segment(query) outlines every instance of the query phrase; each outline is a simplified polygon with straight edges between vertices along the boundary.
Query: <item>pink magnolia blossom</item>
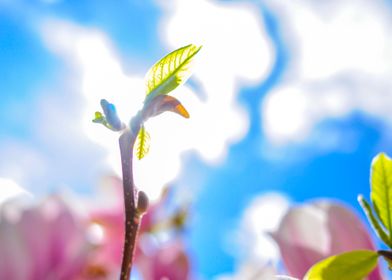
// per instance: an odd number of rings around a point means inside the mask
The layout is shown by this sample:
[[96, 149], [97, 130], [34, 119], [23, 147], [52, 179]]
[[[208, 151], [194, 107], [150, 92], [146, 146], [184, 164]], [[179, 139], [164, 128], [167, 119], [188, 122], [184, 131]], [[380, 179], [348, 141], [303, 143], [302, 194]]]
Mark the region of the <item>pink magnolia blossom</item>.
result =
[[190, 279], [190, 260], [184, 248], [184, 245], [179, 238], [175, 238], [165, 243], [157, 245], [149, 244], [146, 246], [139, 247], [139, 252], [136, 257], [136, 264], [138, 269], [144, 280], [166, 279], [175, 280], [185, 280]]
[[[160, 229], [161, 224], [166, 231], [169, 224], [161, 214], [164, 209], [167, 196], [167, 192], [165, 192], [159, 201], [150, 205], [147, 211], [143, 216], [139, 231], [136, 247], [135, 258], [135, 267], [144, 280], [166, 279], [175, 280], [185, 280], [190, 278], [190, 262], [183, 243], [179, 237], [174, 234], [168, 241], [160, 242], [154, 236]], [[112, 267], [120, 267], [124, 234], [124, 218], [122, 191], [122, 184], [121, 180], [115, 177], [110, 177], [111, 186], [117, 190], [118, 196], [113, 206], [107, 209], [95, 211], [91, 215], [91, 220], [102, 228], [103, 232], [103, 237], [100, 243], [100, 249], [95, 257], [98, 263], [105, 263]]]
[[122, 181], [117, 177], [109, 176], [104, 178], [105, 186], [112, 189], [110, 194], [108, 196], [112, 195], [112, 203], [110, 203], [109, 207], [104, 207], [99, 206], [99, 208], [90, 212], [90, 220], [93, 225], [98, 225], [102, 233], [101, 237], [97, 245], [99, 249], [95, 255], [95, 263], [103, 263], [110, 267], [112, 271], [119, 270], [121, 265], [122, 257], [122, 248], [124, 240], [124, 222], [125, 218], [122, 194]]
[[[108, 181], [115, 193], [114, 203], [107, 208], [93, 211], [89, 208], [84, 216], [78, 214], [59, 196], [52, 196], [45, 199], [42, 203], [18, 210], [11, 202], [0, 208], [0, 279], [8, 280], [106, 280], [118, 278], [120, 270], [124, 232], [124, 217], [121, 179], [110, 177]], [[158, 225], [161, 221], [157, 218], [164, 208], [165, 195], [161, 200], [151, 206], [146, 214], [140, 227], [139, 238], [136, 248], [136, 254], [135, 267], [144, 280], [164, 279], [166, 277], [171, 280], [189, 280], [190, 262], [183, 243], [179, 237], [174, 235], [163, 243], [156, 242], [155, 231], [159, 231]], [[107, 196], [105, 201], [110, 200]]]
[[[302, 279], [310, 267], [317, 262], [329, 256], [339, 254], [348, 251], [363, 249], [375, 250], [375, 247], [369, 234], [366, 228], [359, 218], [348, 208], [339, 203], [323, 200], [292, 208], [283, 218], [277, 231], [272, 234], [273, 237], [278, 244], [285, 266], [290, 275]], [[382, 279], [378, 266], [368, 277], [369, 280], [378, 280]]]
[[[13, 205], [6, 205], [2, 207], [0, 225], [0, 279], [25, 280], [45, 280], [54, 279], [58, 280], [81, 279], [99, 279], [99, 269], [89, 267], [88, 258], [93, 249], [88, 243], [86, 238], [84, 221], [71, 212], [70, 209], [63, 200], [56, 196], [53, 196], [48, 198], [40, 204], [23, 210], [19, 213], [12, 215], [7, 214], [7, 207], [8, 209]], [[95, 270], [93, 274], [89, 275], [89, 268]]]

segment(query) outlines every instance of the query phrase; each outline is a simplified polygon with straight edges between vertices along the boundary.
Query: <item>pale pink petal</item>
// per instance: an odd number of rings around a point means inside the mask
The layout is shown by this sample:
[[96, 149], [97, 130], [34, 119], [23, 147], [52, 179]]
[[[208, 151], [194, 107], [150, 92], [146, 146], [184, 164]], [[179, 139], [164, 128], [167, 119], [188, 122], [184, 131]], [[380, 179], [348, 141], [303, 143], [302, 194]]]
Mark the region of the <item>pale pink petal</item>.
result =
[[329, 253], [337, 253], [346, 251], [350, 251], [354, 249], [365, 249], [374, 250], [375, 248], [366, 227], [350, 208], [342, 204], [325, 201], [319, 201], [312, 204], [321, 210], [326, 215], [326, 227], [331, 237], [340, 237], [330, 239]]
[[189, 278], [190, 265], [188, 257], [184, 250], [182, 243], [178, 242], [172, 242], [169, 246], [165, 246], [159, 250], [155, 257], [154, 261], [155, 261], [154, 267], [155, 273], [155, 279], [161, 279], [165, 277], [168, 279], [177, 280], [184, 280]]
[[[327, 213], [328, 221], [327, 220], [330, 236], [332, 237], [331, 241], [330, 254], [334, 255], [343, 252], [361, 249], [376, 250], [372, 240], [365, 226], [357, 216], [347, 207], [345, 207], [341, 204], [333, 204], [326, 202], [319, 202], [314, 205], [323, 209]], [[369, 276], [369, 280], [375, 280], [382, 279], [379, 265]]]
[[[298, 278], [302, 278], [310, 267], [317, 262], [329, 256], [338, 254], [346, 251], [350, 251], [360, 249], [375, 249], [370, 236], [361, 220], [348, 208], [341, 204], [325, 200], [316, 202], [293, 208], [283, 218], [278, 230], [272, 234], [279, 246], [284, 264], [290, 275]], [[379, 268], [372, 273], [370, 280], [376, 280], [381, 279]]]
[[41, 206], [41, 211], [45, 212], [46, 224], [51, 226], [50, 235], [50, 259], [51, 271], [59, 280], [63, 279], [65, 280], [80, 274], [87, 261], [87, 256], [90, 252], [86, 236], [85, 220], [80, 217], [76, 217], [71, 211], [64, 201], [57, 197], [53, 197], [52, 200], [48, 200], [45, 204]]
[[155, 251], [148, 255], [144, 254], [139, 255], [137, 260], [137, 266], [139, 271], [143, 277], [144, 280], [167, 279], [174, 280], [185, 280], [189, 279], [190, 275], [190, 262], [188, 257], [180, 240], [174, 240], [167, 244], [158, 247]]
[[51, 260], [50, 255], [50, 235], [51, 225], [46, 222], [40, 211], [36, 207], [31, 209], [28, 209], [23, 212], [17, 224], [14, 224], [15, 229], [17, 230], [21, 238], [21, 241], [23, 245], [23, 250], [28, 258], [28, 262], [25, 265], [29, 267], [29, 279], [43, 279], [47, 274], [51, 266], [50, 265]]
[[3, 217], [0, 222], [0, 279], [32, 280], [58, 279], [56, 280], [75, 279], [81, 274], [82, 270], [87, 264], [87, 255], [89, 251], [84, 237], [85, 229], [83, 226], [83, 221], [75, 216], [61, 199], [57, 197], [50, 197], [38, 206], [34, 206], [24, 210], [20, 214], [19, 219], [7, 219], [7, 217]]
[[100, 226], [102, 230], [103, 236], [98, 245], [97, 243], [98, 249], [95, 258], [97, 263], [104, 263], [111, 267], [120, 267], [122, 258], [122, 251], [124, 235], [124, 215], [122, 209], [121, 212], [112, 212], [104, 211], [100, 213], [95, 213], [92, 217], [92, 221]]
[[27, 279], [31, 272], [29, 262], [29, 257], [25, 250], [24, 245], [23, 238], [21, 238], [20, 232], [13, 224], [2, 218], [0, 225], [0, 279], [7, 279], [22, 280]]
[[304, 276], [306, 272], [313, 263], [322, 259], [324, 255], [328, 253], [329, 243], [329, 237], [325, 228], [325, 217], [321, 211], [312, 205], [306, 205], [304, 206], [292, 208], [283, 218], [277, 232], [272, 234], [272, 236], [278, 244], [280, 249], [283, 261], [287, 270], [292, 276], [300, 278]]

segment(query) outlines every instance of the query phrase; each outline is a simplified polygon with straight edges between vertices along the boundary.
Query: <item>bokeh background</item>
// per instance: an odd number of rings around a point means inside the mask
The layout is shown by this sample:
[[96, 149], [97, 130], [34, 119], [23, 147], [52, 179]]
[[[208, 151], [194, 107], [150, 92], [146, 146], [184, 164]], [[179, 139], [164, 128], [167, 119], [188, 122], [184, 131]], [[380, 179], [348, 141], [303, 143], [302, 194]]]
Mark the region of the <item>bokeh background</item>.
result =
[[0, 0], [0, 200], [23, 190], [38, 198], [54, 192], [71, 192], [83, 197], [94, 195], [98, 181], [106, 174], [120, 174], [117, 135], [91, 122], [94, 112], [99, 109], [99, 99], [105, 98], [114, 103], [125, 121], [138, 111], [145, 94], [143, 78], [150, 66], [169, 51], [190, 43], [203, 45], [191, 80], [173, 93], [187, 108], [191, 115], [189, 121], [169, 114], [147, 123], [151, 137], [150, 154], [136, 165], [136, 183], [155, 201], [166, 184], [175, 187], [177, 200], [190, 203], [192, 212], [186, 233], [186, 243], [194, 263], [194, 273], [201, 279], [210, 279], [235, 272], [247, 259], [279, 260], [277, 248], [265, 232], [275, 229], [282, 214], [291, 205], [320, 197], [335, 198], [343, 201], [359, 212], [356, 198], [359, 193], [369, 195], [369, 166], [374, 155], [381, 151], [392, 152], [392, 2], [387, 0], [333, 0], [327, 1], [305, 0], [292, 1], [276, 0], [233, 1], [181, 0], [76, 1], [72, 0]]

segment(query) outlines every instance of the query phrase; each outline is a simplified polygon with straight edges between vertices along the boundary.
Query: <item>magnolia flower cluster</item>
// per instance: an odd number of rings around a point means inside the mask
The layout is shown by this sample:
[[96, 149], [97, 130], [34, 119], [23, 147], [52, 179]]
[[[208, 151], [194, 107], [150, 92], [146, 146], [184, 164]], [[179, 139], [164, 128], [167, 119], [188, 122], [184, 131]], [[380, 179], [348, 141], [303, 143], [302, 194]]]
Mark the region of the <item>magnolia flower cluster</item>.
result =
[[[22, 209], [18, 209], [11, 202], [2, 206], [0, 210], [0, 279], [29, 280], [105, 280], [118, 278], [121, 261], [122, 243], [124, 232], [124, 217], [121, 196], [121, 181], [116, 178], [111, 178], [112, 187], [118, 190], [119, 195], [114, 206], [106, 210], [92, 210], [86, 214], [82, 215], [73, 209], [65, 199], [59, 196], [50, 196], [39, 204]], [[180, 237], [174, 234], [164, 243], [158, 243], [153, 236], [158, 231], [156, 218], [165, 206], [164, 198], [151, 207], [142, 223], [136, 255], [136, 268], [144, 280], [164, 279], [181, 280], [188, 279], [190, 274], [190, 261]]]
[[[221, 277], [218, 280], [246, 280], [250, 279], [265, 280], [298, 280], [303, 279], [311, 267], [318, 262], [328, 257], [342, 253], [361, 249], [376, 250], [371, 237], [363, 222], [350, 208], [339, 202], [324, 199], [315, 201], [301, 205], [291, 207], [283, 217], [277, 230], [271, 234], [279, 248], [282, 262], [284, 266], [283, 271], [268, 263], [256, 263], [253, 261], [243, 263], [235, 274]], [[380, 280], [384, 279], [379, 266], [374, 270], [370, 274], [366, 280]], [[341, 275], [341, 279], [353, 279], [346, 275]]]
[[[284, 265], [289, 275], [297, 278], [302, 279], [310, 268], [316, 263], [330, 256], [342, 253], [361, 249], [376, 250], [375, 246], [368, 231], [363, 223], [354, 212], [344, 205], [334, 201], [324, 200], [314, 201], [314, 202], [292, 208], [283, 218], [277, 231], [272, 234], [279, 247]], [[383, 280], [379, 266], [369, 275], [368, 280]]]

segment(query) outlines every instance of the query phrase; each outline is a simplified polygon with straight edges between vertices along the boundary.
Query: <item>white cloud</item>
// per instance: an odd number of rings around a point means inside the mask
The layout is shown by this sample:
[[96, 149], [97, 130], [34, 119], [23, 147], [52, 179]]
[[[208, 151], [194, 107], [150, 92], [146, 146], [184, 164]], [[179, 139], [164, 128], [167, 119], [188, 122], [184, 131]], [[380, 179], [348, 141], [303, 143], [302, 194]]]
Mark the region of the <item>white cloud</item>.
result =
[[235, 280], [252, 279], [275, 280], [282, 279], [275, 276], [277, 270], [273, 268], [274, 267], [268, 265], [264, 266], [260, 265], [260, 263], [253, 263], [249, 262], [243, 264], [239, 267], [236, 269], [235, 274], [227, 274], [219, 275], [213, 279], [218, 280]]
[[0, 205], [9, 200], [15, 198], [22, 196], [28, 195], [30, 194], [21, 187], [14, 181], [10, 179], [2, 178], [0, 178]]
[[292, 142], [299, 142], [309, 137], [316, 124], [327, 118], [337, 118], [348, 115], [356, 109], [392, 123], [392, 112], [388, 107], [392, 99], [392, 40], [390, 8], [386, 2], [380, 0], [374, 1], [358, 0], [346, 1], [330, 1], [326, 2], [302, 0], [293, 2], [264, 0], [264, 2], [278, 17], [283, 38], [288, 45], [290, 54], [290, 61], [282, 84], [273, 89], [266, 97], [261, 106], [263, 115], [263, 126], [267, 136], [273, 144], [281, 144]]
[[216, 3], [204, 0], [172, 0], [167, 11], [168, 15], [163, 26], [164, 35], [169, 45], [173, 47], [191, 42], [204, 45], [204, 58], [200, 64], [198, 75], [202, 76], [205, 83], [217, 80], [214, 84], [221, 86], [220, 82], [224, 77], [239, 78], [248, 81], [258, 82], [269, 73], [275, 57], [273, 48], [264, 28], [262, 18], [253, 5], [232, 3]]
[[[83, 27], [66, 21], [54, 20], [48, 20], [42, 24], [42, 34], [47, 46], [62, 57], [68, 64], [72, 70], [69, 78], [75, 95], [74, 103], [82, 103], [83, 107], [76, 111], [83, 112], [77, 119], [68, 120], [62, 116], [63, 121], [70, 123], [66, 126], [77, 126], [76, 131], [84, 137], [88, 137], [105, 149], [107, 166], [115, 171], [120, 175], [121, 168], [120, 163], [118, 141], [118, 134], [112, 132], [99, 125], [93, 124], [91, 120], [95, 111], [100, 110], [100, 100], [104, 98], [115, 104], [121, 119], [127, 122], [141, 107], [144, 96], [144, 82], [142, 77], [132, 76], [127, 76], [124, 72], [118, 56], [106, 35], [98, 30]], [[156, 181], [163, 176], [152, 177], [147, 175], [145, 169], [140, 184], [153, 199], [157, 198], [161, 188], [168, 178], [162, 181]], [[49, 121], [44, 128], [43, 135], [48, 134]], [[75, 106], [69, 105], [69, 111], [75, 111]], [[166, 175], [173, 176], [172, 172]], [[164, 173], [159, 169], [157, 172]]]
[[191, 42], [203, 45], [197, 69], [194, 76], [201, 84], [207, 96], [202, 112], [194, 117], [200, 120], [201, 131], [206, 131], [197, 137], [201, 147], [200, 151], [204, 158], [217, 158], [223, 154], [226, 145], [242, 138], [247, 131], [249, 121], [244, 111], [235, 100], [241, 86], [258, 83], [268, 75], [270, 71], [275, 58], [274, 50], [272, 46], [259, 13], [255, 10], [255, 6], [233, 3], [218, 3], [202, 0], [173, 0], [171, 1], [162, 1], [166, 10], [166, 16], [163, 22], [162, 33], [167, 44], [172, 48], [187, 44]]
[[243, 214], [239, 228], [231, 235], [231, 246], [233, 246], [233, 240], [237, 240], [237, 244], [235, 244], [235, 251], [241, 262], [247, 263], [248, 262], [255, 262], [261, 264], [271, 262], [276, 265], [279, 259], [279, 250], [276, 244], [269, 235], [269, 233], [274, 232], [278, 227], [283, 216], [286, 212], [289, 206], [289, 201], [287, 197], [282, 194], [273, 192], [260, 195], [252, 199]]
[[39, 185], [42, 179], [46, 175], [47, 165], [47, 159], [35, 149], [22, 142], [11, 139], [3, 139], [0, 143], [0, 152], [1, 156], [0, 167], [0, 176], [8, 178], [26, 187], [27, 189], [32, 190], [35, 188], [43, 187]]
[[[254, 83], [263, 78], [269, 70], [273, 57], [269, 43], [265, 38], [260, 18], [249, 7], [241, 6], [218, 6], [205, 1], [175, 2], [173, 14], [166, 9], [164, 30], [171, 49], [190, 43], [203, 43], [204, 46], [198, 58], [198, 66], [195, 70], [195, 77], [201, 84], [206, 94], [205, 100], [201, 100], [189, 87], [184, 86], [174, 92], [192, 115], [188, 121], [173, 114], [165, 114], [148, 122], [146, 126], [151, 135], [151, 148], [149, 154], [135, 165], [136, 184], [147, 192], [152, 199], [157, 198], [162, 187], [176, 177], [180, 169], [181, 163], [180, 158], [182, 153], [189, 150], [195, 150], [208, 162], [218, 162], [224, 158], [229, 144], [243, 137], [247, 130], [248, 120], [244, 111], [236, 104], [235, 97], [240, 85]], [[143, 77], [125, 75], [119, 57], [107, 36], [98, 30], [84, 27], [65, 21], [49, 20], [42, 23], [42, 34], [46, 45], [65, 60], [71, 68], [70, 81], [76, 103], [83, 103], [84, 113], [78, 123], [71, 123], [79, 128], [74, 131], [86, 132], [89, 137], [97, 142], [105, 148], [109, 164], [119, 173], [120, 161], [116, 135], [97, 125], [90, 124], [93, 112], [99, 109], [99, 99], [104, 98], [115, 104], [122, 119], [126, 121], [140, 109], [144, 96], [144, 86]], [[196, 21], [182, 22], [196, 16], [204, 11], [209, 11], [203, 17], [203, 25]], [[42, 136], [47, 133], [51, 118], [45, 115], [47, 123], [42, 130]], [[193, 7], [193, 11], [188, 9], [188, 4]]]

